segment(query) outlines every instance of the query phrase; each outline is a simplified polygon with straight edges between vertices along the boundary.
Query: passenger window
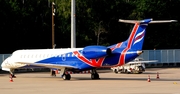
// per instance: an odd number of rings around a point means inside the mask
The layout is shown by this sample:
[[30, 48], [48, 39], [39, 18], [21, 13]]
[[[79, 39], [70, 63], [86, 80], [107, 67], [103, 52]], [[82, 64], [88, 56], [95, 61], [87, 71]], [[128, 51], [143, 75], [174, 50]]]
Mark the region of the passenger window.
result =
[[49, 57], [49, 54], [47, 54], [47, 57]]

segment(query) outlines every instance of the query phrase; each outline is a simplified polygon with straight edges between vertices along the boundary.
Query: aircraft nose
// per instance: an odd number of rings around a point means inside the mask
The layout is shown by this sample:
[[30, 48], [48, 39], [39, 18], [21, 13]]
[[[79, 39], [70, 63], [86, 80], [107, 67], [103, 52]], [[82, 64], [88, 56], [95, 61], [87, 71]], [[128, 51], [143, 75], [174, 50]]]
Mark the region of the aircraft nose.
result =
[[4, 60], [1, 65], [2, 68], [5, 67], [5, 62], [8, 60]]
[[7, 66], [8, 62], [8, 58], [7, 58], [2, 62], [1, 67], [4, 68]]
[[137, 51], [138, 56], [139, 55], [143, 53], [143, 51]]

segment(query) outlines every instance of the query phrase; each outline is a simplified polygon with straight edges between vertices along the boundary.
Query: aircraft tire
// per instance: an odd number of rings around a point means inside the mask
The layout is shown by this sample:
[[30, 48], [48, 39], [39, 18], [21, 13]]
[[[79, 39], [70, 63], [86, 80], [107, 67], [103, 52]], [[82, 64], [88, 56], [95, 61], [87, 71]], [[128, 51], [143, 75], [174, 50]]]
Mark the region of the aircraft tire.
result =
[[114, 71], [114, 73], [116, 73], [117, 75], [118, 72], [116, 68]]
[[94, 79], [95, 77], [95, 75], [93, 74], [91, 74], [91, 79]]
[[64, 80], [70, 80], [71, 79], [71, 75], [69, 74], [64, 74], [63, 77]]
[[100, 79], [99, 76], [99, 74], [97, 73], [92, 73], [91, 75], [91, 79]]

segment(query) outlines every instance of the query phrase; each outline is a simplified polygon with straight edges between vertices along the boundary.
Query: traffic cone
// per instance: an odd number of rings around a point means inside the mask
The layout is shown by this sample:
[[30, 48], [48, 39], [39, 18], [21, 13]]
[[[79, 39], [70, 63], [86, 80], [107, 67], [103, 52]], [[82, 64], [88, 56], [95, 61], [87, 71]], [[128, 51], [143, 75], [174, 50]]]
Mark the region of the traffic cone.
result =
[[159, 77], [159, 73], [157, 71], [157, 75], [156, 79], [157, 79], [161, 78]]
[[150, 75], [148, 75], [148, 77], [147, 81], [150, 82], [151, 82], [150, 77]]
[[13, 82], [13, 80], [11, 76], [10, 78], [10, 82]]

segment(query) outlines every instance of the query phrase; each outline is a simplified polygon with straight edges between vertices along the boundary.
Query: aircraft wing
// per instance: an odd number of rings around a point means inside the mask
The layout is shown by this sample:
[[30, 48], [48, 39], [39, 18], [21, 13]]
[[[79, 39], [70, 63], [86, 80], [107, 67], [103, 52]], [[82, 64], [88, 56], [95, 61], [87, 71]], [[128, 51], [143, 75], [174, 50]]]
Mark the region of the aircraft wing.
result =
[[17, 62], [15, 63], [22, 64], [26, 64], [27, 66], [30, 65], [43, 67], [54, 68], [61, 69], [62, 68], [66, 68], [64, 67], [69, 68], [78, 68], [73, 66], [67, 65], [53, 64], [41, 63], [37, 63], [23, 62]]
[[157, 60], [151, 60], [147, 61], [132, 61], [127, 63], [127, 64], [131, 64], [140, 63], [148, 63], [153, 62], [157, 62]]

